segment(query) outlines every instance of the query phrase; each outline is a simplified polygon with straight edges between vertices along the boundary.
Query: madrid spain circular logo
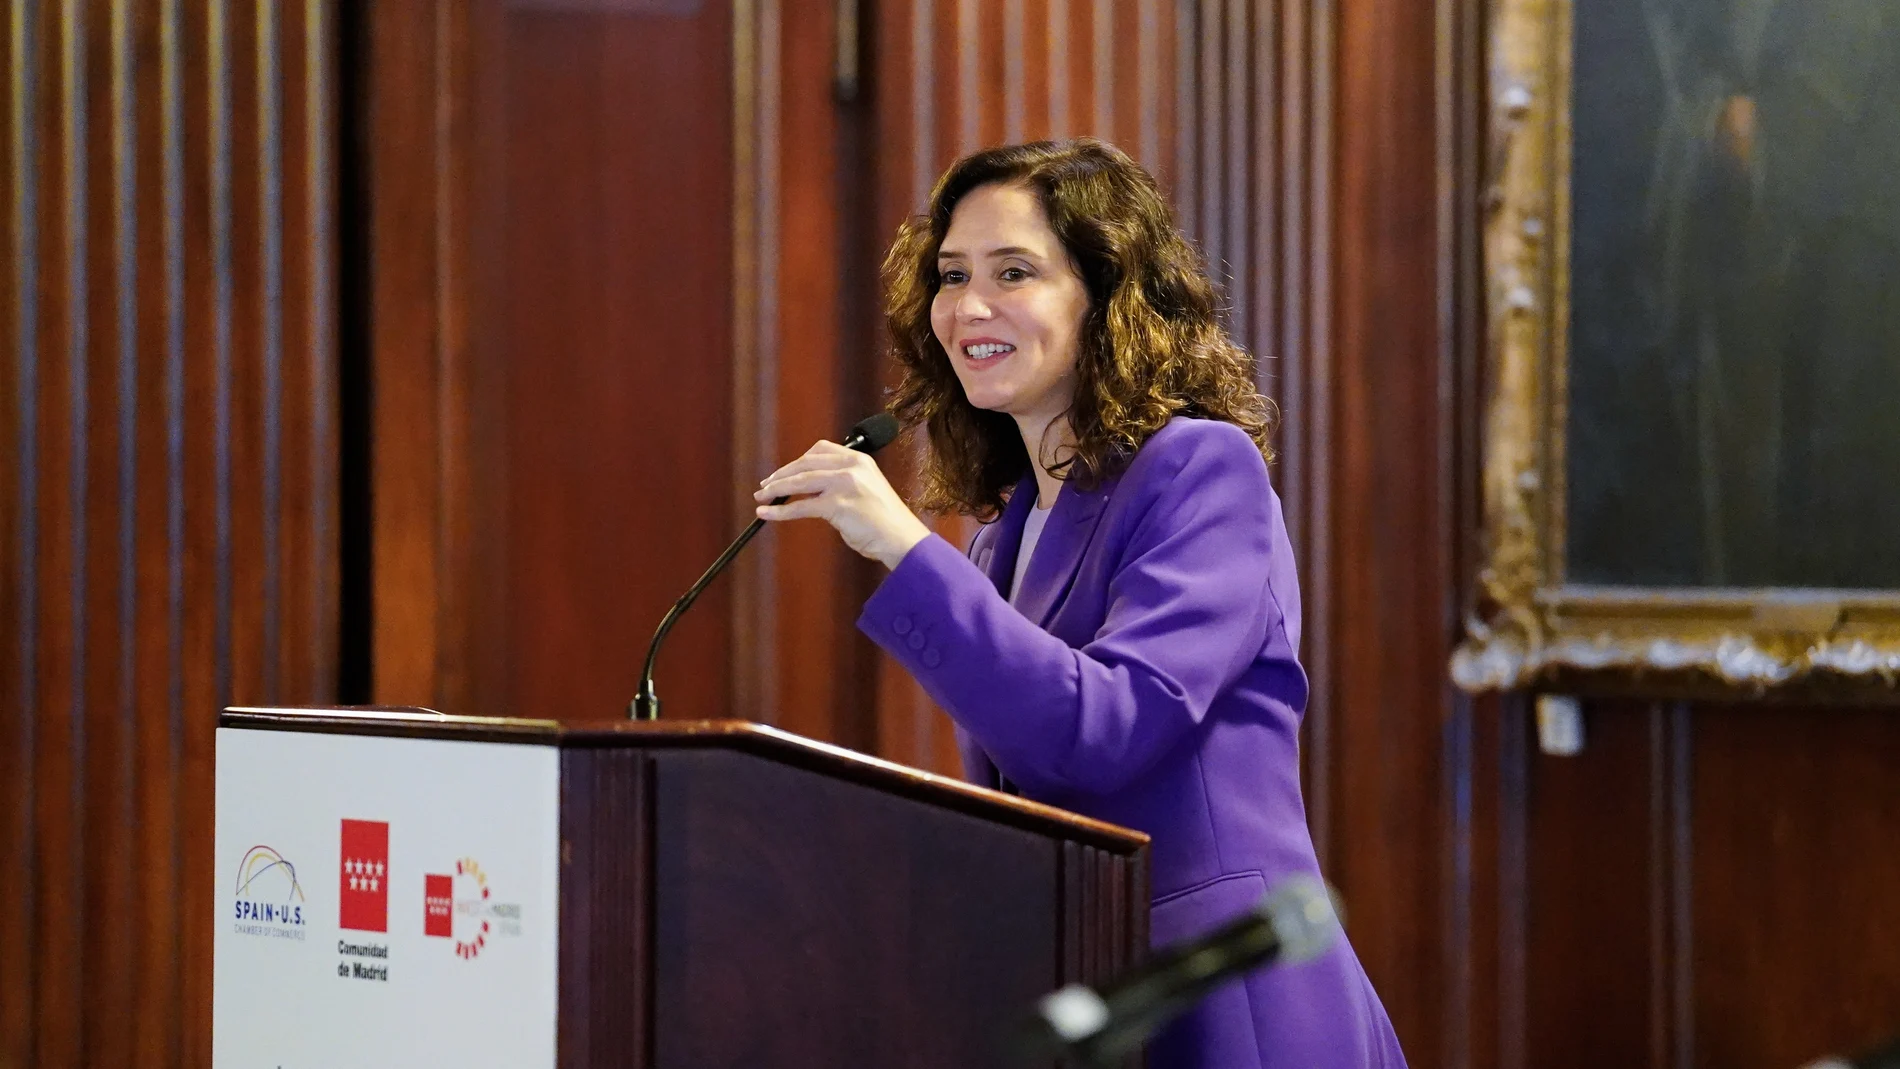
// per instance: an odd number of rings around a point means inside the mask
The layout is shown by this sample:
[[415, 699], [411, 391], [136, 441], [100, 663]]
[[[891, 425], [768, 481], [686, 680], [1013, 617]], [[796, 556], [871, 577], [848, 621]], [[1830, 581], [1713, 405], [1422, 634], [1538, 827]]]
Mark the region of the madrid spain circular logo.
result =
[[424, 934], [451, 943], [458, 957], [470, 961], [480, 956], [491, 938], [521, 936], [521, 909], [520, 904], [492, 901], [489, 875], [473, 857], [463, 857], [455, 862], [453, 872], [424, 875]]
[[454, 940], [456, 954], [465, 959], [474, 959], [485, 946], [490, 930], [488, 903], [490, 892], [486, 875], [477, 861], [471, 857], [457, 860], [454, 881]]

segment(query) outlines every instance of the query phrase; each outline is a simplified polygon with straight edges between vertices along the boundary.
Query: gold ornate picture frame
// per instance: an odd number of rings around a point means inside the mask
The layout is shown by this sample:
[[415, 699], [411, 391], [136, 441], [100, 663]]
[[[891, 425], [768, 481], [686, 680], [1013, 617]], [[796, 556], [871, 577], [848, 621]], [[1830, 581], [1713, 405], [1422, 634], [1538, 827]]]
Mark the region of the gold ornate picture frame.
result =
[[1566, 471], [1572, 236], [1572, 98], [1574, 12], [1572, 0], [1492, 0], [1490, 126], [1484, 244], [1488, 390], [1482, 480], [1485, 543], [1474, 615], [1451, 665], [1455, 683], [1473, 692], [1569, 681], [1671, 681], [1748, 693], [1815, 687], [1892, 688], [1900, 677], [1900, 592], [1778, 588], [1666, 587], [1586, 585], [1566, 581]]

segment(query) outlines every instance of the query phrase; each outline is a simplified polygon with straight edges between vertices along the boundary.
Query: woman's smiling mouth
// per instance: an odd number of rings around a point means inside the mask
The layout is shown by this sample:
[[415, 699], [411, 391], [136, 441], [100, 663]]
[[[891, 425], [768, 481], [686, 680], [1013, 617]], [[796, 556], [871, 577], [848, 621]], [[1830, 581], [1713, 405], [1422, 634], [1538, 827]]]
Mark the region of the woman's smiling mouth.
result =
[[978, 364], [990, 362], [1014, 352], [1015, 346], [991, 339], [977, 339], [962, 343], [961, 348], [966, 360]]

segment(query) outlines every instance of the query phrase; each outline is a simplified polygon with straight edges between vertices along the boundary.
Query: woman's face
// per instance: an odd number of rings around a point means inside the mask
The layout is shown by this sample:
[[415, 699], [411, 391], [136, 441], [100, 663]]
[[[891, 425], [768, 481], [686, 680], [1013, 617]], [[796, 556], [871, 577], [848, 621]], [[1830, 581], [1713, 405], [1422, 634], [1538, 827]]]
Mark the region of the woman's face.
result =
[[1036, 434], [1069, 408], [1075, 388], [1078, 344], [1088, 305], [1087, 289], [1056, 234], [1051, 230], [1036, 193], [1021, 185], [987, 185], [967, 193], [955, 208], [938, 256], [940, 286], [932, 304], [932, 329], [951, 361], [968, 401], [978, 408], [1012, 414], [1028, 434]]

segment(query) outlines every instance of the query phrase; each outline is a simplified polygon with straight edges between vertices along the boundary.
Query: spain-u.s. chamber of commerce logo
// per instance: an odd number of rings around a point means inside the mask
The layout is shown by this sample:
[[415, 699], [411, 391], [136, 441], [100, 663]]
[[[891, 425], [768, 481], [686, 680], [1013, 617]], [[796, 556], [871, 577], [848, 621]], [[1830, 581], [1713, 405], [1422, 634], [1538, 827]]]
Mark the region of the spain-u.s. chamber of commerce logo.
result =
[[269, 845], [255, 845], [247, 851], [239, 863], [235, 883], [233, 914], [235, 932], [245, 935], [301, 940], [305, 938], [305, 897], [294, 864]]

